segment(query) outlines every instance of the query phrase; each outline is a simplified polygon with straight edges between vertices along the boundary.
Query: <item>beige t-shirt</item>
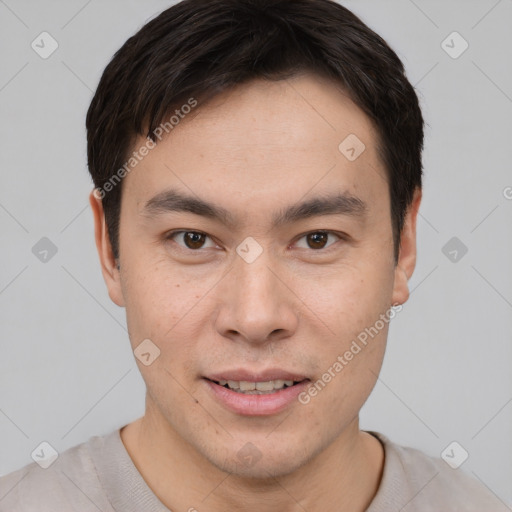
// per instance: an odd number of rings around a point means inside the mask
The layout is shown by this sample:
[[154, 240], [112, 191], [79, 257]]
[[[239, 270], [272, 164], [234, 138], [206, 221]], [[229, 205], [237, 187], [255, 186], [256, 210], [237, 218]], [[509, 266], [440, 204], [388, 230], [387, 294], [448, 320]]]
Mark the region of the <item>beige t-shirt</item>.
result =
[[[60, 454], [55, 462], [45, 470], [35, 462], [0, 478], [0, 512], [169, 512], [148, 486], [136, 468], [124, 446], [118, 429], [104, 436], [93, 436], [86, 442], [71, 448]], [[472, 478], [460, 469], [453, 470], [441, 459], [432, 458], [417, 450], [396, 445], [383, 435], [375, 432], [369, 432], [382, 442], [385, 452], [384, 471], [379, 489], [367, 512], [450, 512], [454, 511], [475, 512], [511, 512], [499, 499], [478, 481]], [[202, 512], [203, 506], [192, 503], [190, 508]]]

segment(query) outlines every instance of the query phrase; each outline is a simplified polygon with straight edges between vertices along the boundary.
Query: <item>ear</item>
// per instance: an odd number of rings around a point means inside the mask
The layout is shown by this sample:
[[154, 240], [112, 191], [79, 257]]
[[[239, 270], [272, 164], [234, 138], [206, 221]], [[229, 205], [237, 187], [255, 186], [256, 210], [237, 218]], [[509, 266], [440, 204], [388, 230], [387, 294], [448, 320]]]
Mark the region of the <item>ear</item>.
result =
[[95, 229], [95, 240], [101, 266], [103, 277], [107, 286], [108, 292], [111, 299], [117, 306], [124, 307], [124, 298], [122, 292], [120, 277], [120, 272], [118, 268], [118, 262], [114, 257], [110, 240], [106, 224], [102, 201], [95, 189], [89, 194], [89, 200], [93, 214]]
[[405, 217], [401, 235], [400, 248], [398, 261], [395, 270], [394, 284], [392, 298], [392, 305], [404, 304], [409, 299], [409, 291], [408, 282], [415, 268], [417, 251], [416, 246], [416, 220], [422, 196], [422, 192], [420, 188], [416, 188], [414, 193], [413, 198]]

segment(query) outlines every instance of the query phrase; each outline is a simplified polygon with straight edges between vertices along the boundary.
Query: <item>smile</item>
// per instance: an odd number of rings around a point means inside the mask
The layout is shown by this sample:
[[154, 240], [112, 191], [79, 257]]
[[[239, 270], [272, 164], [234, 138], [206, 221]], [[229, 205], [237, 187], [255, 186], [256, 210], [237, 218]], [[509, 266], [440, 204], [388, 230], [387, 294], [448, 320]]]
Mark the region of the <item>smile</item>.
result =
[[263, 381], [259, 382], [223, 380], [218, 381], [217, 384], [233, 391], [245, 394], [266, 394], [273, 393], [286, 388], [291, 387], [301, 381], [285, 380], [280, 379], [276, 380]]
[[203, 378], [214, 400], [224, 408], [239, 415], [248, 416], [262, 416], [276, 414], [290, 407], [293, 403], [298, 401], [297, 396], [308, 387], [311, 381], [303, 376], [294, 376], [286, 373], [286, 378], [273, 378], [273, 379], [244, 375], [245, 379], [249, 378], [252, 380], [235, 380], [216, 377]]

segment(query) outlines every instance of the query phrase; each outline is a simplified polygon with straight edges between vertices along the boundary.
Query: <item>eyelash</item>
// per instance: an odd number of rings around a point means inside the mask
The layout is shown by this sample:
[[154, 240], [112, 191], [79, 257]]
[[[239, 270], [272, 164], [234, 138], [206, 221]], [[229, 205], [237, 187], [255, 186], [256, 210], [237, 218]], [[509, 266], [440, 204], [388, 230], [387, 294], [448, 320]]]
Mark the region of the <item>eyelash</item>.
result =
[[[347, 235], [328, 230], [314, 230], [305, 233], [299, 236], [296, 241], [298, 241], [307, 236], [313, 234], [319, 233], [336, 236], [340, 240], [347, 240]], [[213, 241], [211, 237], [206, 233], [200, 231], [188, 230], [177, 230], [169, 233], [165, 236], [165, 240], [174, 241], [173, 239], [176, 235], [188, 233], [203, 235]], [[337, 243], [334, 242], [325, 248], [319, 249], [313, 249], [307, 248], [310, 252], [315, 253], [324, 253], [328, 252], [331, 247]], [[195, 249], [191, 249], [187, 247], [178, 244], [181, 250], [191, 253], [197, 253], [201, 252], [205, 248]]]

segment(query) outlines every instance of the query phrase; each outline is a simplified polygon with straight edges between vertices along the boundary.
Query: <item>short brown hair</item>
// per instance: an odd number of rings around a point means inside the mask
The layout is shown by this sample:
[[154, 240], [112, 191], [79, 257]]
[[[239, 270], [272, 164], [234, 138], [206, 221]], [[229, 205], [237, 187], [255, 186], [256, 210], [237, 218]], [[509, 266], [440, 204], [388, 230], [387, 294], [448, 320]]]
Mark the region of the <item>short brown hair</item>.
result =
[[[309, 71], [335, 80], [373, 122], [379, 135], [378, 149], [388, 175], [395, 254], [398, 260], [401, 233], [405, 216], [416, 187], [421, 188], [423, 136], [423, 119], [415, 89], [406, 78], [402, 62], [386, 42], [348, 9], [330, 0], [183, 0], [163, 12], [144, 26], [117, 51], [105, 69], [89, 108], [86, 118], [88, 166], [95, 186], [101, 189], [125, 163], [137, 135], [144, 135], [155, 141], [154, 131], [172, 111], [192, 97], [199, 99], [199, 105], [223, 91], [256, 78], [279, 80]], [[119, 256], [119, 223], [122, 184], [108, 188], [102, 199], [108, 232], [115, 257]]]

